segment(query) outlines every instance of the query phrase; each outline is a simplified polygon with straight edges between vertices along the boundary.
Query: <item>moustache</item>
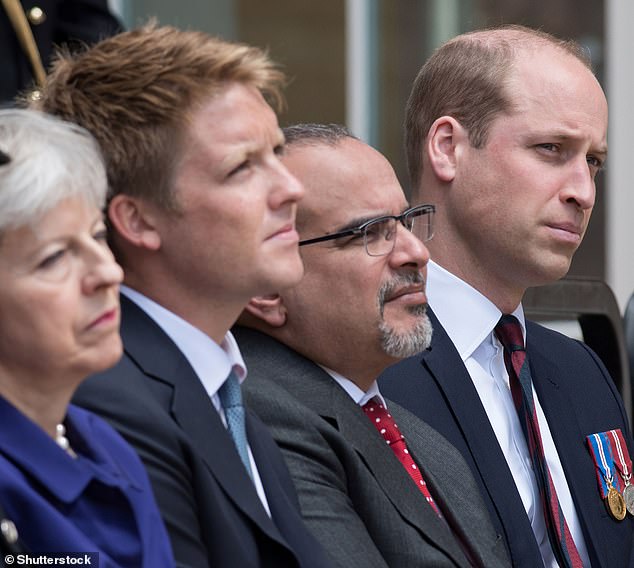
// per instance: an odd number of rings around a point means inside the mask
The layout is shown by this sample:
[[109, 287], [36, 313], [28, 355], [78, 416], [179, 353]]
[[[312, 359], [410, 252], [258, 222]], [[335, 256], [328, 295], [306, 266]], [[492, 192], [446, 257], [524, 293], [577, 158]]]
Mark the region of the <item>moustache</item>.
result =
[[387, 298], [391, 297], [397, 289], [413, 285], [422, 285], [425, 289], [425, 278], [421, 272], [409, 272], [407, 273], [399, 274], [390, 280], [382, 284], [378, 294], [378, 302], [381, 315], [383, 315], [384, 307]]

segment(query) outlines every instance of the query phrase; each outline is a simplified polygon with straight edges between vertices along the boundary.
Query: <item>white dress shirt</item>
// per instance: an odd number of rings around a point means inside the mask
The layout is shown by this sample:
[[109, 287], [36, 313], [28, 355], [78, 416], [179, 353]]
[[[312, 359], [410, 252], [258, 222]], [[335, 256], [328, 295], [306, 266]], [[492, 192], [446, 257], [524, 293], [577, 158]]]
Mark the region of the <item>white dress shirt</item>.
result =
[[[508, 376], [503, 357], [503, 348], [493, 331], [502, 314], [496, 306], [471, 286], [433, 262], [428, 263], [427, 295], [429, 303], [438, 319], [454, 344], [471, 377], [509, 467], [528, 516], [546, 567], [557, 568], [558, 564], [549, 541], [537, 483], [532, 469], [530, 454], [511, 395]], [[547, 422], [536, 393], [533, 387], [533, 394], [545, 455], [561, 506], [584, 566], [590, 566], [587, 550], [579, 521], [561, 463]], [[512, 314], [520, 321], [525, 338], [527, 333], [521, 303]]]
[[360, 406], [364, 405], [371, 400], [376, 398], [387, 410], [387, 404], [380, 392], [376, 381], [373, 382], [370, 388], [366, 391], [364, 391], [353, 382], [335, 371], [324, 366], [320, 365], [345, 391], [354, 401], [354, 402]]
[[[217, 392], [233, 369], [241, 385], [246, 378], [247, 372], [245, 364], [233, 335], [228, 331], [220, 346], [207, 335], [177, 315], [138, 292], [122, 284], [120, 292], [136, 304], [149, 316], [153, 319], [178, 347], [195, 372], [209, 396], [223, 423], [227, 427], [225, 415]], [[265, 509], [270, 517], [270, 510], [260, 476], [249, 445], [248, 452], [255, 488]]]

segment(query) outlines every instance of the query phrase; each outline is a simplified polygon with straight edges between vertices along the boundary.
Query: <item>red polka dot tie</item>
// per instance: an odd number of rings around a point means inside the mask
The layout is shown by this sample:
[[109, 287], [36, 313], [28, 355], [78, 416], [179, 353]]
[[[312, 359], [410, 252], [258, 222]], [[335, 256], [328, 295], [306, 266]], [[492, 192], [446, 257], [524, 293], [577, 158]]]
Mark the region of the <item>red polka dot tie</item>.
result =
[[420, 470], [410, 454], [405, 442], [405, 440], [393, 418], [382, 404], [374, 400], [369, 400], [362, 408], [373, 423], [416, 484], [420, 491], [439, 517], [442, 518], [442, 514], [435, 503], [423, 478]]

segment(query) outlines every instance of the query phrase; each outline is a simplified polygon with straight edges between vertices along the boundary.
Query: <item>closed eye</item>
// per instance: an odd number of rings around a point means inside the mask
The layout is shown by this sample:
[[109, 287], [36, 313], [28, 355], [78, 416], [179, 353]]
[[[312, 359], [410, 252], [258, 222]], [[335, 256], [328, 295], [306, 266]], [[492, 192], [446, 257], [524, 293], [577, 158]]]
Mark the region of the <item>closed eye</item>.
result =
[[250, 167], [251, 162], [249, 161], [251, 160], [245, 160], [236, 167], [233, 169], [228, 173], [227, 177], [231, 177]]
[[51, 268], [62, 259], [67, 252], [67, 249], [60, 249], [45, 257], [38, 265], [38, 269], [46, 269]]

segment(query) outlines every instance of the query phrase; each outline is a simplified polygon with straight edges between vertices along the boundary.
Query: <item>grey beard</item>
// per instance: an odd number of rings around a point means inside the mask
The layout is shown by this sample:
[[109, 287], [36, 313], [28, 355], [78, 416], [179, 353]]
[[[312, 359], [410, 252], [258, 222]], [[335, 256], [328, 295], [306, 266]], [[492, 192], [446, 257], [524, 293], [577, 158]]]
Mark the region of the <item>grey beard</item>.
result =
[[379, 311], [381, 319], [378, 326], [382, 348], [387, 355], [394, 358], [404, 358], [412, 356], [430, 347], [433, 329], [426, 311], [426, 305], [413, 306], [408, 310], [418, 318], [413, 330], [402, 333], [396, 331], [383, 319], [385, 299], [391, 292], [395, 288], [412, 284], [424, 283], [424, 278], [420, 272], [399, 275], [391, 281], [383, 285], [379, 291], [378, 300]]

